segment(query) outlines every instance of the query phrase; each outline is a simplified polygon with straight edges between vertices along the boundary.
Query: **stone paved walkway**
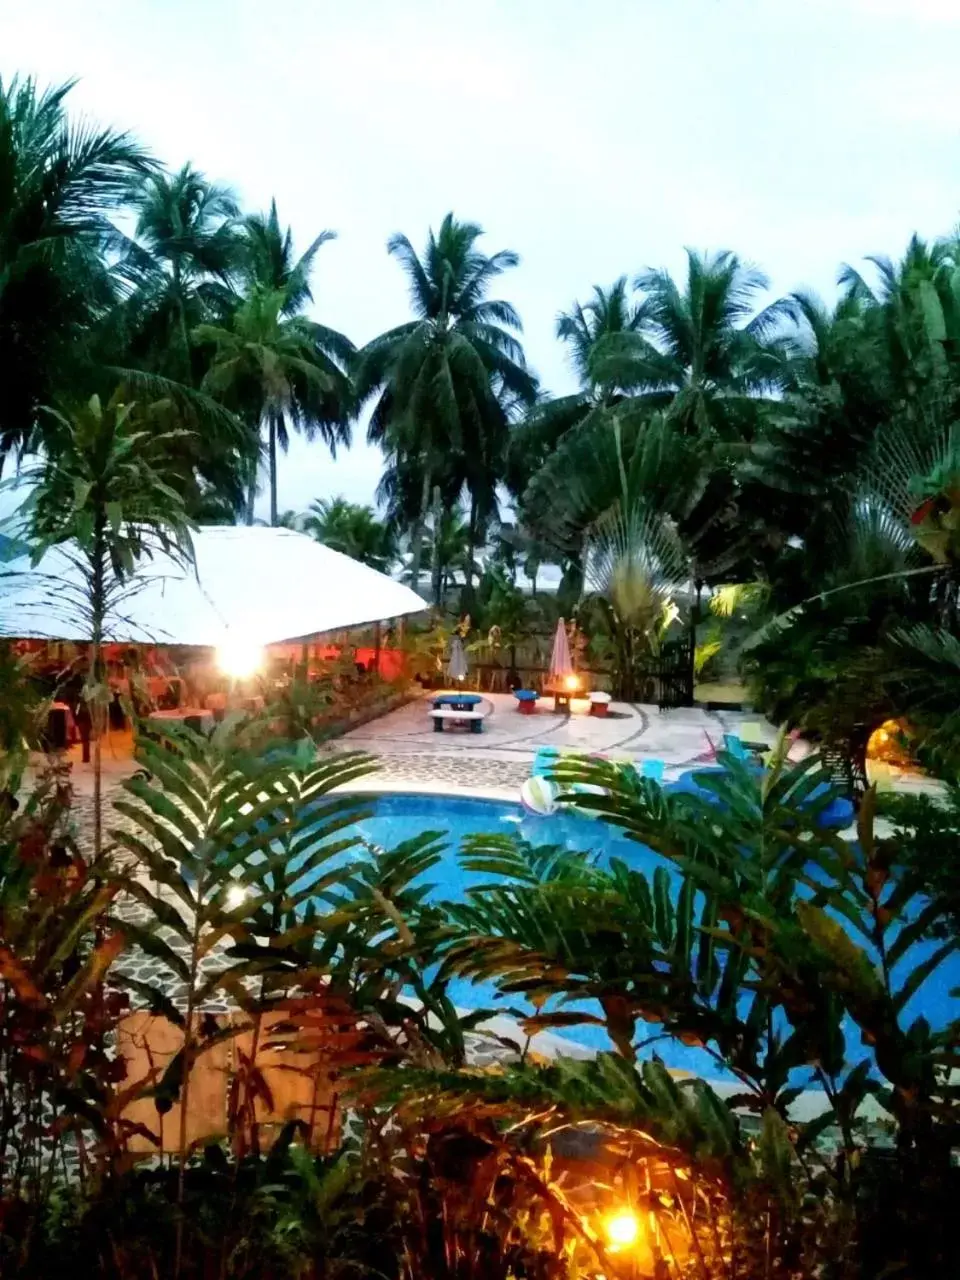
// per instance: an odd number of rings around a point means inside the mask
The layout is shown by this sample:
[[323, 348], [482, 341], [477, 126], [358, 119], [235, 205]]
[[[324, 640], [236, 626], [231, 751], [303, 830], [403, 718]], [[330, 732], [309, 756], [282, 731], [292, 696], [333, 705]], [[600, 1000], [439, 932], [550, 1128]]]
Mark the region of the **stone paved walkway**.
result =
[[394, 783], [409, 786], [419, 783], [432, 790], [451, 789], [516, 796], [540, 747], [611, 755], [640, 762], [651, 759], [663, 760], [668, 777], [708, 758], [729, 732], [753, 741], [775, 742], [776, 730], [758, 716], [729, 711], [711, 712], [698, 707], [661, 712], [654, 706], [614, 703], [607, 718], [590, 717], [585, 702], [574, 702], [573, 714], [554, 713], [552, 699], [543, 698], [535, 716], [520, 716], [512, 695], [484, 694], [483, 709], [488, 712], [481, 735], [448, 728], [437, 734], [429, 715], [431, 694], [426, 695], [350, 733], [329, 749], [340, 745], [368, 751], [379, 759], [379, 771], [372, 785], [381, 789]]

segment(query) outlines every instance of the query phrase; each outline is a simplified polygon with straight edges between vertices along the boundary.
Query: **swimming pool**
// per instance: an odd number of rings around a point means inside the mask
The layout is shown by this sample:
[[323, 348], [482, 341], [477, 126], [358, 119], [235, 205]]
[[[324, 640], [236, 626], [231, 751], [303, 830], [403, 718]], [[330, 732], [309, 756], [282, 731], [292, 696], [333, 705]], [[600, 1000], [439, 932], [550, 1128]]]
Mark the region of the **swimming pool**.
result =
[[[558, 845], [593, 856], [602, 867], [614, 856], [650, 876], [665, 860], [599, 820], [562, 811], [548, 818], [531, 814], [518, 804], [486, 799], [403, 793], [389, 793], [357, 798], [369, 803], [372, 813], [354, 823], [348, 831], [359, 839], [388, 848], [427, 832], [444, 833], [447, 847], [442, 862], [425, 874], [434, 900], [457, 900], [472, 886], [490, 882], [490, 873], [471, 873], [461, 866], [456, 853], [464, 837], [481, 834], [513, 834], [535, 845]], [[960, 985], [960, 956], [953, 955], [904, 1007], [904, 1025], [922, 1013], [936, 1030], [956, 1016], [956, 1003], [948, 993]], [[715, 1059], [705, 1051], [658, 1036], [655, 1023], [649, 1027], [650, 1046], [639, 1051], [642, 1058], [657, 1053], [668, 1066], [716, 1079], [724, 1077]], [[524, 1004], [518, 995], [499, 999], [494, 985], [454, 978], [449, 987], [450, 998], [459, 1006], [469, 1008], [487, 1007], [505, 1012]], [[552, 1033], [588, 1049], [608, 1049], [612, 1047], [602, 1027], [586, 1025]], [[912, 948], [893, 975], [897, 986], [938, 944], [923, 942]], [[858, 1046], [859, 1036], [852, 1027], [848, 1041], [852, 1055]], [[679, 874], [667, 867], [675, 884], [679, 885]]]

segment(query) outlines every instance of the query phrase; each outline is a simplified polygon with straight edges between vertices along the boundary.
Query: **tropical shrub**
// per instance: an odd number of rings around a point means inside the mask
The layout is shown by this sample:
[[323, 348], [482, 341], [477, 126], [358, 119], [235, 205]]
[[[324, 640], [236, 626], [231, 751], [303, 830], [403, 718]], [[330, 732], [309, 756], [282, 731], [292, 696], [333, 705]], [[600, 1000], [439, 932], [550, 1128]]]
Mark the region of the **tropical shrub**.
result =
[[[670, 794], [619, 765], [598, 761], [563, 764], [556, 777], [588, 787], [574, 802], [608, 819], [658, 857], [652, 877], [618, 859], [605, 868], [559, 849], [532, 850], [508, 838], [477, 838], [465, 848], [464, 866], [496, 876], [447, 908], [452, 924], [445, 945], [445, 970], [497, 983], [503, 996], [525, 1002], [527, 1030], [592, 1024], [603, 1028], [629, 1082], [610, 1094], [614, 1109], [650, 1081], [644, 1057], [652, 1051], [676, 1063], [675, 1047], [682, 1043], [696, 1072], [718, 1081], [719, 1092], [693, 1080], [670, 1082], [670, 1090], [702, 1109], [699, 1125], [720, 1116], [734, 1155], [725, 1167], [690, 1131], [660, 1129], [668, 1118], [661, 1112], [643, 1118], [658, 1139], [669, 1136], [705, 1184], [711, 1227], [698, 1242], [700, 1275], [801, 1275], [826, 1265], [836, 1275], [879, 1275], [879, 1256], [910, 1274], [947, 1273], [958, 1261], [945, 1197], [956, 1193], [956, 1172], [950, 1161], [958, 1099], [950, 1078], [958, 1025], [956, 1005], [935, 999], [943, 967], [957, 951], [956, 932], [939, 929], [948, 907], [895, 867], [894, 846], [874, 834], [872, 792], [862, 806], [856, 842], [845, 840], [822, 825], [834, 794], [817, 760], [790, 767], [781, 760], [763, 775], [731, 756], [721, 756], [722, 770], [704, 774], [702, 794]], [[550, 1132], [566, 1121], [601, 1123], [591, 1072], [605, 1071], [603, 1055], [577, 1079], [551, 1068], [523, 1068], [490, 1086], [496, 1098], [547, 1116]], [[484, 1095], [486, 1088], [468, 1080], [435, 1080], [434, 1089]], [[940, 1025], [932, 1025], [917, 1007], [940, 1007]], [[573, 1081], [572, 1099], [556, 1092], [563, 1078]], [[895, 1164], [884, 1153], [889, 1142], [899, 1153]]]

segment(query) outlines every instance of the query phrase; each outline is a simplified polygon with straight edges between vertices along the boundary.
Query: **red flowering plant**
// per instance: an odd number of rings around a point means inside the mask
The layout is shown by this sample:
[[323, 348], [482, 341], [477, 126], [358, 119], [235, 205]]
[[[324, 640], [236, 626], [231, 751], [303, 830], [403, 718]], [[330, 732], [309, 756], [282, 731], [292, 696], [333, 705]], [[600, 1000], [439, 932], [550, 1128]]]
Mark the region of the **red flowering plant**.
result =
[[110, 969], [126, 941], [109, 914], [120, 887], [104, 857], [89, 863], [80, 853], [70, 829], [71, 788], [62, 766], [54, 766], [29, 790], [18, 776], [5, 771], [0, 792], [0, 1264], [30, 1236], [29, 1225], [47, 1211], [49, 1202], [68, 1171], [84, 1180], [99, 1178], [124, 1151], [128, 1137], [123, 1122], [125, 1064], [116, 1051], [116, 1026], [127, 1010], [127, 997], [111, 983]]

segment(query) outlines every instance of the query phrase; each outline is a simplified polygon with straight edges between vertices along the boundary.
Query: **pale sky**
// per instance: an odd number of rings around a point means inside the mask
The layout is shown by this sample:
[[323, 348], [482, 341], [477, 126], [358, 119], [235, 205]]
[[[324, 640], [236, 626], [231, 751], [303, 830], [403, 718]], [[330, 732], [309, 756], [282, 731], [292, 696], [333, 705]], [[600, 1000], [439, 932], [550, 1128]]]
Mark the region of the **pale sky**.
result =
[[[515, 248], [523, 262], [501, 285], [524, 319], [527, 356], [547, 387], [560, 392], [573, 385], [553, 329], [556, 313], [598, 284], [649, 266], [681, 267], [683, 246], [734, 250], [766, 270], [777, 293], [807, 284], [831, 296], [838, 264], [872, 253], [900, 254], [913, 229], [932, 237], [952, 229], [960, 209], [960, 0], [352, 0], [0, 0], [0, 74], [31, 73], [44, 83], [79, 77], [71, 105], [100, 121], [126, 127], [172, 168], [190, 160], [210, 177], [230, 183], [247, 209], [264, 208], [274, 195], [301, 248], [323, 227], [340, 235], [320, 251], [314, 284], [316, 316], [361, 343], [407, 317], [404, 277], [385, 251], [386, 237], [401, 229], [419, 246], [448, 210], [484, 225], [486, 249]], [[381, 465], [359, 433], [353, 449], [333, 463], [321, 445], [294, 444], [280, 471], [280, 507], [302, 509], [314, 498], [342, 492], [353, 500], [371, 500]]]

